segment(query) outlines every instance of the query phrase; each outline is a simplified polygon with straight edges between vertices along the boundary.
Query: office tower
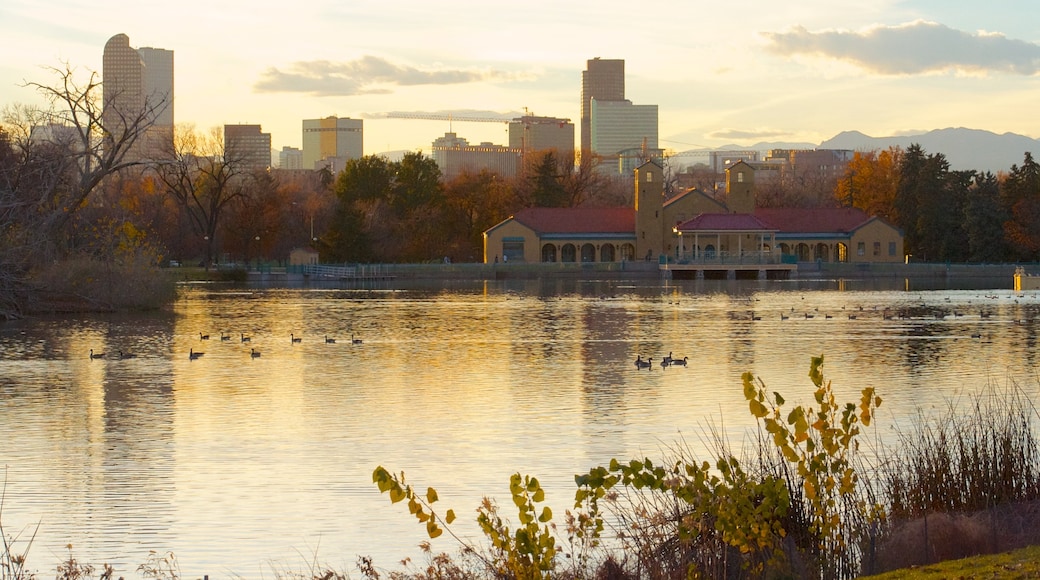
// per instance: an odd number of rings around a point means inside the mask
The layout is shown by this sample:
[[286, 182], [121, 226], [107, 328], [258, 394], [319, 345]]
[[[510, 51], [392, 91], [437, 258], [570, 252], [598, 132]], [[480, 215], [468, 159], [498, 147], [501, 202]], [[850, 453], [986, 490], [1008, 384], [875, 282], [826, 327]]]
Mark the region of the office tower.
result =
[[569, 119], [525, 115], [510, 122], [508, 127], [509, 141], [509, 147], [521, 150], [525, 155], [530, 152], [555, 149], [562, 166], [572, 165], [574, 160], [574, 126]]
[[301, 149], [284, 145], [282, 149], [279, 153], [279, 169], [286, 170], [299, 170], [303, 169], [303, 153]]
[[107, 130], [117, 138], [127, 127], [139, 122], [142, 114], [149, 114], [145, 121], [152, 124], [131, 152], [131, 157], [155, 157], [172, 151], [172, 144], [174, 121], [174, 53], [170, 50], [147, 47], [136, 49], [130, 46], [129, 36], [118, 34], [109, 39], [104, 48], [102, 77], [103, 93], [103, 107], [102, 118]]
[[475, 173], [486, 170], [503, 177], [514, 177], [519, 173], [521, 158], [521, 149], [502, 146], [484, 142], [479, 145], [470, 145], [466, 139], [459, 137], [454, 132], [450, 132], [432, 142], [432, 156], [441, 171], [443, 178], [449, 180], [456, 177], [464, 171]]
[[591, 105], [590, 134], [591, 145], [590, 149], [601, 156], [604, 170], [624, 176], [631, 175], [632, 170], [651, 158], [658, 158], [662, 155], [658, 142], [658, 105], [635, 105], [630, 101], [602, 101], [593, 98]]
[[595, 150], [592, 147], [592, 135], [591, 124], [592, 108], [591, 103], [593, 99], [604, 101], [625, 101], [625, 72], [623, 59], [609, 59], [605, 60], [598, 58], [587, 61], [587, 69], [582, 72], [581, 138], [581, 151]]
[[303, 169], [316, 169], [319, 162], [328, 158], [338, 158], [339, 162], [332, 165], [341, 166], [346, 160], [361, 158], [363, 154], [363, 121], [355, 119], [331, 117], [321, 119], [303, 120]]
[[238, 164], [239, 168], [246, 171], [265, 170], [269, 169], [271, 164], [271, 134], [262, 132], [260, 125], [242, 124], [224, 125], [224, 139], [225, 159]]

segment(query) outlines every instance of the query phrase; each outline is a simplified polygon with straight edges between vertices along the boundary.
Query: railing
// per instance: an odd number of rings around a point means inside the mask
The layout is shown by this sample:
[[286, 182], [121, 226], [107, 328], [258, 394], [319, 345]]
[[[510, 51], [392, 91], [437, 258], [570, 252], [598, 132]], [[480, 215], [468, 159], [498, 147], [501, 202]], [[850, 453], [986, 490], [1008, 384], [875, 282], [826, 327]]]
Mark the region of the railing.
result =
[[671, 256], [669, 261], [681, 265], [687, 264], [694, 265], [717, 265], [721, 266], [734, 265], [773, 265], [783, 263], [782, 256], [771, 252], [758, 252], [754, 251], [732, 252], [723, 251], [707, 253], [701, 251], [695, 256], [693, 252], [682, 253], [677, 257]]

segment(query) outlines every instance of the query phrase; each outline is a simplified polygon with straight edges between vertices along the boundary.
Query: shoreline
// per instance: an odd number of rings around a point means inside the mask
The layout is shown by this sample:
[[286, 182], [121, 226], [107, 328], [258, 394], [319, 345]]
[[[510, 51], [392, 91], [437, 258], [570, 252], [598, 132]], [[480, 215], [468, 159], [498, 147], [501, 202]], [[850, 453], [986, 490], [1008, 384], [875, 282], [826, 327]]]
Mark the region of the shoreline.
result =
[[[320, 276], [308, 275], [298, 268], [263, 268], [246, 272], [246, 280], [250, 283], [265, 284], [350, 281], [435, 280], [494, 280], [556, 278], [618, 280], [651, 280], [672, 278], [672, 271], [656, 262], [615, 262], [611, 263], [526, 263], [493, 264], [475, 263], [386, 264], [360, 265], [350, 268], [351, 274]], [[875, 279], [941, 280], [946, 279], [980, 279], [1007, 280], [1000, 288], [1013, 288], [1015, 270], [1022, 264], [870, 263], [834, 263], [800, 262], [788, 279], [811, 281], [846, 279], [852, 280]], [[1025, 265], [1026, 271], [1040, 271], [1040, 264]]]

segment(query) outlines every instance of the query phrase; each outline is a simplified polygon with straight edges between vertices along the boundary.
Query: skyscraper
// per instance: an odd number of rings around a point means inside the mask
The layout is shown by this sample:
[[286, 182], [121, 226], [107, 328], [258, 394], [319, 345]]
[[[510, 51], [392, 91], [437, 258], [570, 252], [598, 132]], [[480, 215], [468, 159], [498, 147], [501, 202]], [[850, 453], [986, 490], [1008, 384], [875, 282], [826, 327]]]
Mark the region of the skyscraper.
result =
[[270, 168], [272, 156], [271, 151], [271, 133], [263, 133], [260, 125], [242, 124], [224, 125], [224, 137], [225, 159], [234, 159], [245, 171], [265, 170]]
[[625, 71], [623, 59], [611, 59], [603, 60], [598, 57], [587, 61], [587, 69], [582, 72], [581, 140], [581, 151], [592, 151], [592, 132], [591, 127], [592, 109], [591, 100], [596, 99], [602, 101], [625, 101]]
[[304, 120], [302, 141], [303, 147], [303, 169], [316, 169], [316, 163], [328, 158], [339, 158], [341, 162], [333, 165], [340, 166], [348, 159], [355, 159], [363, 157], [363, 121], [358, 119], [342, 118], [332, 116], [322, 119]]
[[121, 132], [143, 121], [151, 124], [150, 128], [141, 138], [131, 155], [153, 157], [172, 148], [172, 141], [174, 121], [174, 53], [170, 50], [147, 47], [136, 49], [130, 46], [129, 37], [125, 34], [117, 34], [109, 39], [104, 48], [102, 73], [103, 103], [102, 119], [108, 132], [118, 137]]

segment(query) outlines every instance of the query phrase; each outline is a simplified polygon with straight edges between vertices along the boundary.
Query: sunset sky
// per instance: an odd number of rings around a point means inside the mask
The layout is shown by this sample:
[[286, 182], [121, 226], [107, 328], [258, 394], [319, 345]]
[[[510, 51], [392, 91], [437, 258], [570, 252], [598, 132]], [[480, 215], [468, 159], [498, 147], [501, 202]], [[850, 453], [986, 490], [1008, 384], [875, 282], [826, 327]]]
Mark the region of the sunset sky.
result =
[[[440, 113], [475, 116], [532, 114], [580, 119], [580, 75], [590, 57], [625, 59], [627, 97], [636, 104], [658, 104], [661, 146], [673, 150], [773, 141], [818, 143], [848, 129], [879, 137], [957, 126], [1040, 137], [1040, 5], [1033, 0], [850, 0], [797, 0], [781, 3], [665, 0], [644, 5], [618, 0], [579, 1], [535, 0], [521, 2], [326, 0], [267, 2], [181, 0], [177, 2], [51, 0], [4, 0], [0, 10], [0, 105], [40, 102], [37, 94], [22, 86], [26, 81], [49, 82], [55, 78], [47, 69], [68, 62], [85, 75], [101, 69], [103, 46], [112, 35], [126, 33], [132, 46], [175, 50], [176, 120], [204, 129], [229, 123], [256, 123], [272, 134], [273, 147], [301, 146], [301, 119], [333, 115], [365, 119], [365, 154], [402, 149], [429, 151], [432, 140], [450, 129], [447, 122], [379, 118], [387, 112]], [[456, 121], [451, 129], [471, 142], [507, 143], [506, 124]]]

